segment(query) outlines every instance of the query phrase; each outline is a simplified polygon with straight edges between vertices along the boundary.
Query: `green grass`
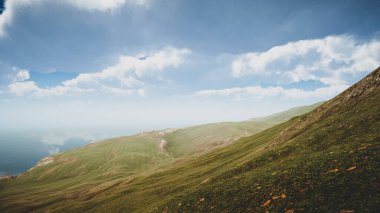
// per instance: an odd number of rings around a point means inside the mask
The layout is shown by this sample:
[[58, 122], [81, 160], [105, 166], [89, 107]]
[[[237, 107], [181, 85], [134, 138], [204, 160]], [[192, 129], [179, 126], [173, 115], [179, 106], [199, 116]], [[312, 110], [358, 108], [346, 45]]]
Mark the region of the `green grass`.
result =
[[[0, 200], [10, 205], [18, 205], [18, 202], [29, 202], [33, 203], [29, 208], [36, 208], [47, 203], [62, 199], [62, 197], [81, 197], [87, 200], [101, 191], [119, 183], [121, 178], [124, 181], [137, 175], [173, 161], [173, 159], [167, 156], [159, 147], [161, 138], [155, 134], [149, 134], [139, 135], [128, 137], [121, 137], [89, 145], [85, 147], [62, 153], [54, 156], [54, 162], [40, 167], [36, 167], [31, 171], [26, 173], [14, 180], [0, 183]], [[27, 197], [32, 199], [20, 200], [16, 198], [21, 197]]]
[[[242, 138], [231, 144], [194, 157], [189, 157], [183, 162], [174, 161], [163, 152], [161, 156], [149, 155], [149, 159], [167, 159], [170, 163], [159, 164], [155, 169], [148, 169], [142, 166], [130, 166], [128, 162], [130, 158], [116, 160], [106, 153], [121, 152], [122, 147], [115, 148], [117, 141], [96, 144], [103, 154], [94, 164], [87, 162], [95, 159], [86, 152], [62, 153], [83, 160], [78, 166], [85, 166], [85, 170], [79, 169], [72, 165], [65, 168], [58, 166], [63, 174], [59, 178], [45, 174], [51, 167], [41, 168], [41, 175], [36, 169], [31, 175], [7, 182], [0, 183], [0, 208], [4, 211], [20, 211], [107, 212], [284, 212], [289, 209], [298, 212], [338, 212], [342, 210], [353, 210], [357, 212], [376, 212], [380, 206], [380, 125], [380, 68], [372, 74], [337, 97], [315, 109], [306, 115], [300, 116], [251, 136]], [[193, 153], [196, 148], [173, 145], [180, 138], [202, 147], [203, 143], [196, 143], [199, 139], [198, 134], [202, 138], [213, 132], [213, 126], [191, 129], [191, 133], [177, 132], [165, 137], [168, 141], [168, 149], [174, 157], [186, 155], [185, 150]], [[117, 174], [104, 175], [101, 171], [116, 168]], [[131, 146], [140, 158], [140, 144]], [[109, 162], [110, 168], [100, 163]], [[156, 144], [156, 138], [152, 137], [152, 144]], [[62, 161], [58, 165], [71, 163]], [[85, 175], [80, 175], [80, 171], [86, 171]], [[148, 165], [150, 161], [140, 160]], [[205, 145], [212, 139], [208, 138]], [[131, 176], [130, 171], [136, 172]]]
[[[164, 169], [179, 165], [183, 162], [217, 148], [231, 143], [239, 138], [259, 132], [280, 122], [262, 119], [259, 121], [228, 122], [203, 125], [181, 129], [163, 134], [159, 131], [148, 132], [132, 136], [116, 138], [100, 142], [52, 156], [53, 162], [43, 166], [34, 168], [12, 181], [0, 182], [0, 209], [9, 210], [32, 210], [62, 202], [62, 198], [80, 200], [80, 206], [109, 188], [128, 182]], [[302, 114], [305, 110], [311, 110], [310, 105], [292, 110], [277, 114], [283, 118], [288, 119], [296, 113]], [[167, 141], [164, 151], [159, 146], [163, 139]]]
[[277, 124], [284, 122], [294, 117], [307, 113], [321, 105], [323, 103], [317, 103], [312, 105], [293, 108], [285, 111], [268, 116], [249, 120], [241, 122], [225, 122], [209, 124], [191, 127], [175, 131], [171, 134], [168, 134], [164, 137], [168, 142], [166, 149], [175, 157], [180, 157], [198, 154], [203, 154], [218, 147], [221, 147], [229, 144], [243, 137], [251, 136]]
[[167, 150], [171, 153], [176, 157], [189, 156], [187, 155], [200, 154], [209, 151], [217, 147], [223, 146], [231, 143], [242, 137], [251, 135], [257, 133], [274, 125], [274, 124], [270, 122], [261, 121], [253, 122], [235, 122], [237, 123], [230, 122], [202, 125], [179, 130], [172, 133], [164, 137], [168, 142]]
[[350, 90], [308, 114], [272, 128], [251, 137], [242, 139], [232, 145], [212, 152], [174, 168], [133, 181], [121, 189], [110, 189], [110, 195], [117, 195], [106, 202], [96, 201], [91, 205], [100, 211], [107, 209], [114, 211], [181, 212], [279, 212], [290, 210], [309, 212], [338, 212], [342, 210], [353, 210], [357, 212], [376, 212], [380, 206], [380, 137], [380, 89], [378, 83], [372, 91], [367, 85], [358, 85], [359, 89], [365, 87], [360, 91]]
[[[355, 210], [359, 212], [373, 212], [380, 205], [378, 188], [380, 170], [378, 165], [380, 153], [379, 145], [380, 109], [377, 103], [380, 98], [378, 90], [353, 107], [349, 105], [337, 113], [326, 115], [328, 109], [322, 113], [318, 110], [308, 115], [293, 119], [250, 137], [243, 138], [229, 146], [208, 153], [197, 158], [150, 175], [140, 177], [124, 182], [100, 194], [84, 205], [82, 200], [72, 200], [56, 203], [40, 210], [69, 211], [156, 212], [263, 212], [267, 210], [271, 212], [281, 212], [287, 210], [292, 210], [310, 212], [337, 212], [341, 210]], [[310, 124], [289, 140], [273, 148], [271, 144], [286, 130], [305, 121], [309, 116], [325, 118]], [[262, 205], [270, 200], [267, 206]]]
[[[245, 157], [249, 156], [249, 160], [241, 165], [236, 166], [236, 162], [224, 164], [222, 174], [212, 176], [211, 181], [205, 186], [188, 190], [171, 198], [159, 207], [160, 211], [167, 209], [171, 211], [188, 210], [186, 211], [242, 212], [246, 211], [259, 212], [267, 210], [271, 212], [279, 212], [291, 209], [296, 211], [317, 212], [337, 212], [341, 210], [354, 210], [358, 212], [374, 212], [380, 207], [380, 169], [378, 163], [380, 159], [380, 108], [378, 104], [380, 99], [380, 93], [378, 89], [372, 98], [363, 99], [360, 104], [350, 108], [346, 108], [344, 113], [330, 115], [320, 122], [312, 124], [303, 130], [299, 135], [280, 145], [255, 156], [244, 155], [239, 161], [246, 161]], [[255, 136], [249, 143], [262, 144], [256, 140], [263, 134], [273, 134], [268, 132], [264, 132]], [[292, 123], [288, 123], [293, 125], [302, 122], [302, 118]], [[287, 196], [284, 198], [272, 198], [283, 194]], [[267, 200], [271, 200], [267, 206], [262, 206]], [[231, 147], [223, 151], [230, 152]], [[124, 197], [119, 200], [129, 200]]]
[[254, 118], [249, 121], [263, 121], [276, 123], [280, 123], [288, 121], [289, 119], [300, 115], [305, 114], [309, 112], [323, 104], [325, 102], [319, 102], [311, 105], [298, 107], [292, 108], [283, 112], [276, 113], [265, 117], [255, 118]]

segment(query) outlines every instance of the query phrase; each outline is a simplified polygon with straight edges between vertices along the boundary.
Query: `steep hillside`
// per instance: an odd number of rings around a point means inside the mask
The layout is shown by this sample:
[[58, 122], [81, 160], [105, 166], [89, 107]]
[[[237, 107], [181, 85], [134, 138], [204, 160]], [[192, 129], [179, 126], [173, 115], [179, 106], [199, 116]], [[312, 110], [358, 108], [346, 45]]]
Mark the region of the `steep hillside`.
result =
[[[181, 192], [172, 197], [168, 197], [166, 201], [157, 205], [159, 210], [170, 210], [204, 211], [259, 212], [263, 211], [278, 212], [286, 211], [323, 212], [337, 212], [341, 211], [358, 212], [375, 212], [379, 210], [380, 202], [380, 69], [377, 69], [367, 77], [338, 96], [310, 113], [243, 140], [231, 146], [217, 152], [210, 153], [209, 160], [203, 159], [208, 168], [207, 172], [200, 173], [206, 166], [202, 166], [201, 161], [192, 162], [195, 168], [192, 172], [186, 171], [186, 176], [191, 177], [203, 176], [198, 179], [200, 186], [190, 188], [191, 182]], [[141, 182], [148, 182], [155, 178], [157, 182], [164, 181], [170, 177], [170, 173], [182, 174], [178, 170], [147, 178]], [[114, 206], [127, 197], [121, 197], [111, 205], [103, 204], [107, 206]], [[171, 186], [181, 186], [177, 183], [165, 183]], [[244, 146], [250, 146], [249, 151], [244, 153]], [[211, 166], [215, 161], [220, 163], [216, 166]], [[161, 191], [170, 190], [162, 187]], [[149, 211], [155, 211], [154, 206]], [[253, 148], [258, 145], [262, 148]], [[189, 164], [188, 169], [193, 165]]]
[[[83, 167], [88, 167], [89, 175], [82, 176], [77, 170], [69, 177], [64, 177], [52, 182], [42, 182], [54, 172], [46, 173], [49, 164], [40, 167], [46, 177], [28, 179], [28, 175], [1, 184], [0, 207], [3, 211], [34, 211], [119, 212], [263, 212], [340, 212], [376, 212], [380, 206], [380, 106], [380, 67], [365, 78], [341, 94], [308, 113], [249, 137], [242, 138], [232, 144], [185, 161], [166, 164], [164, 168], [134, 176], [128, 176], [126, 172], [120, 175], [99, 173], [99, 170], [83, 162]], [[167, 146], [172, 142], [168, 136], [175, 132], [164, 134], [156, 133], [152, 140], [162, 141], [161, 135], [168, 139]], [[170, 160], [171, 152], [163, 152], [158, 158]], [[112, 152], [107, 148], [98, 158], [103, 157]], [[108, 168], [117, 168], [125, 162], [120, 161]], [[77, 168], [69, 167], [63, 174]], [[107, 146], [105, 142], [93, 146]], [[38, 169], [28, 174], [32, 177]], [[87, 161], [94, 160], [92, 156]]]
[[[0, 181], [0, 208], [37, 208], [62, 200], [62, 196], [66, 199], [82, 199], [89, 200], [100, 193], [123, 182], [132, 180], [141, 175], [147, 175], [162, 169], [180, 164], [185, 161], [219, 147], [224, 146], [244, 136], [251, 135], [273, 126], [280, 122], [268, 121], [264, 118], [259, 121], [229, 122], [203, 125], [176, 130], [170, 129], [159, 131], [146, 132], [132, 136], [116, 138], [100, 142], [45, 158], [36, 166], [12, 181]], [[295, 114], [304, 113], [304, 109], [311, 110], [311, 106], [307, 106], [277, 114], [283, 118], [289, 119]]]
[[268, 129], [253, 136], [243, 138], [227, 147], [212, 151], [197, 158], [152, 174], [121, 182], [117, 185], [99, 193], [90, 199], [74, 199], [56, 200], [39, 207], [38, 210], [63, 211], [93, 211], [178, 212], [262, 212], [266, 211], [277, 212], [376, 212], [380, 206], [380, 130], [380, 69], [377, 69], [363, 80], [335, 98], [309, 113]]
[[304, 106], [292, 108], [286, 111], [267, 116], [266, 117], [256, 118], [251, 119], [251, 121], [263, 121], [277, 123], [281, 123], [289, 120], [289, 118], [292, 118], [300, 115], [305, 114], [309, 112], [323, 104], [323, 102], [319, 102], [308, 106]]
[[176, 157], [186, 156], [196, 154], [201, 154], [211, 150], [231, 143], [243, 137], [250, 136], [275, 125], [286, 121], [294, 117], [307, 113], [321, 105], [323, 103], [317, 103], [312, 105], [293, 108], [285, 111], [268, 116], [249, 120], [241, 122], [226, 122], [202, 125], [177, 130], [170, 134], [165, 135], [165, 139], [168, 143], [166, 149]]

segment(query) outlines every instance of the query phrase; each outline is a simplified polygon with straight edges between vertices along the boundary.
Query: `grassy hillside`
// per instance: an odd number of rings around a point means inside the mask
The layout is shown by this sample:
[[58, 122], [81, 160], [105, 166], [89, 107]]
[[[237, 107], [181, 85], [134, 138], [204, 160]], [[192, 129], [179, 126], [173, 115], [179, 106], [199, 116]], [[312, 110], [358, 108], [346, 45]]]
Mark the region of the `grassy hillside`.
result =
[[173, 165], [165, 170], [131, 180], [123, 181], [87, 200], [82, 198], [58, 200], [37, 210], [72, 211], [103, 211], [168, 212], [222, 212], [286, 212], [337, 212], [341, 211], [356, 212], [376, 212], [380, 205], [380, 156], [380, 78], [380, 68], [369, 76], [340, 95], [309, 113], [266, 130], [253, 136], [243, 138], [229, 146], [212, 151], [197, 158], [178, 165]]
[[176, 157], [180, 157], [195, 154], [200, 154], [208, 151], [213, 149], [217, 147], [226, 145], [242, 137], [251, 135], [257, 133], [274, 125], [275, 123], [270, 122], [262, 121], [232, 122], [227, 122], [203, 125], [178, 130], [164, 137], [168, 143], [167, 150], [171, 153]]
[[286, 111], [273, 114], [274, 115], [265, 116], [267, 117], [255, 118], [251, 119], [251, 121], [263, 121], [277, 123], [281, 123], [287, 121], [291, 118], [304, 114], [308, 113], [309, 112], [323, 104], [323, 102], [319, 102], [308, 106], [304, 106], [292, 108]]
[[[174, 161], [157, 170], [133, 176], [126, 171], [115, 174], [108, 174], [83, 162], [89, 175], [82, 176], [74, 167], [67, 168], [63, 173], [75, 170], [71, 175], [62, 177], [52, 182], [43, 182], [51, 173], [46, 174], [47, 165], [39, 167], [45, 176], [39, 183], [37, 177], [28, 179], [28, 175], [11, 181], [1, 183], [0, 208], [4, 211], [23, 211], [34, 210], [38, 211], [109, 212], [284, 212], [337, 212], [341, 211], [376, 212], [380, 205], [380, 128], [380, 67], [364, 79], [333, 99], [304, 115], [297, 117], [252, 136], [242, 138], [232, 144], [209, 152], [183, 162]], [[168, 136], [175, 132], [166, 134], [153, 134], [152, 140], [162, 140], [161, 135], [168, 140], [167, 146], [174, 142]], [[157, 157], [169, 161], [176, 152], [163, 152]], [[118, 161], [112, 167], [100, 168], [107, 169], [119, 168], [125, 161]], [[112, 153], [112, 149], [105, 148], [100, 158], [110, 155], [104, 153]], [[94, 145], [108, 147], [105, 142]], [[29, 173], [31, 177], [39, 168]], [[193, 130], [195, 135], [202, 131], [198, 132]], [[92, 156], [87, 161], [94, 160]], [[86, 156], [82, 153], [74, 154]], [[173, 150], [182, 150], [174, 147]]]
[[[200, 155], [218, 147], [227, 145], [241, 137], [254, 134], [270, 127], [279, 122], [262, 120], [258, 121], [230, 122], [202, 125], [183, 129], [146, 132], [132, 136], [116, 138], [100, 142], [45, 158], [36, 166], [16, 179], [9, 181], [0, 181], [0, 209], [33, 209], [57, 202], [62, 202], [62, 198], [67, 199], [79, 199], [90, 200], [102, 192], [126, 181], [130, 181], [141, 175], [148, 175], [159, 170], [178, 165], [196, 155]], [[290, 119], [294, 114], [294, 109], [291, 114], [287, 111], [278, 114], [282, 117]], [[311, 109], [307, 106], [296, 109], [299, 113], [304, 113], [304, 108]]]
[[[186, 171], [186, 176], [203, 176], [198, 181], [203, 184], [199, 187], [191, 188], [189, 183], [182, 191], [174, 196], [168, 197], [167, 201], [157, 205], [159, 210], [176, 210], [199, 211], [262, 212], [267, 210], [271, 212], [291, 211], [320, 212], [338, 212], [344, 210], [353, 210], [357, 212], [377, 212], [380, 206], [380, 127], [380, 69], [336, 98], [330, 101], [308, 114], [244, 140], [217, 152], [210, 153], [208, 163], [206, 158], [201, 161], [192, 162], [195, 168], [192, 172]], [[174, 172], [161, 173], [157, 178], [167, 180]], [[202, 167], [208, 167], [208, 172], [201, 174], [197, 171], [202, 169], [201, 162], [207, 164]], [[103, 204], [109, 207], [129, 198], [121, 197], [112, 204]], [[244, 146], [249, 146], [250, 152], [244, 152]], [[178, 183], [167, 183], [164, 185], [178, 186]], [[149, 177], [142, 182], [148, 182], [154, 177]], [[214, 162], [219, 162], [219, 166], [211, 166]], [[184, 168], [192, 168], [191, 163]], [[224, 171], [219, 173], [213, 170], [220, 170]], [[177, 170], [176, 174], [183, 174]], [[169, 190], [164, 188], [159, 191]], [[156, 210], [153, 205], [151, 210]], [[202, 179], [207, 181], [202, 183]]]
[[[34, 206], [45, 205], [46, 201], [52, 202], [57, 199], [68, 198], [74, 198], [77, 196], [88, 199], [103, 190], [120, 182], [120, 179], [125, 181], [129, 178], [133, 178], [137, 174], [158, 167], [163, 164], [172, 162], [174, 160], [164, 152], [159, 146], [161, 138], [158, 134], [149, 133], [132, 136], [116, 138], [89, 145], [85, 147], [62, 153], [43, 159], [39, 164], [20, 176], [16, 179], [0, 183], [0, 210], [3, 204], [12, 205], [18, 205], [18, 202], [30, 202]], [[26, 200], [17, 200], [19, 196], [30, 198]]]
[[63, 206], [62, 202], [45, 208], [52, 210], [106, 211], [167, 212], [298, 212], [376, 212], [380, 206], [380, 134], [380, 68], [369, 76], [340, 95], [309, 113], [269, 129], [250, 137], [243, 138], [229, 146], [211, 152], [198, 158], [160, 172], [128, 182], [124, 182], [93, 199], [88, 205], [79, 207], [80, 201], [69, 200], [70, 206]]
[[196, 154], [201, 154], [216, 148], [227, 145], [241, 138], [253, 135], [275, 125], [286, 121], [294, 117], [307, 113], [321, 105], [323, 103], [317, 103], [312, 105], [297, 107], [265, 117], [253, 119], [241, 122], [225, 122], [202, 125], [177, 130], [170, 134], [166, 134], [164, 137], [167, 142], [167, 149], [174, 157], [181, 157]]

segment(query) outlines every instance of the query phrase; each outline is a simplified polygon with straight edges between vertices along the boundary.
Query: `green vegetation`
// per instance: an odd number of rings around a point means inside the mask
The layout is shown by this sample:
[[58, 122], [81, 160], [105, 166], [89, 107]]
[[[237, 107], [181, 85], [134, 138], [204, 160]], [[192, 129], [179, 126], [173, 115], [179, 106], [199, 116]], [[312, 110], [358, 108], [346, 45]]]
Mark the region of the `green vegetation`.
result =
[[[145, 176], [172, 166], [176, 166], [194, 157], [231, 143], [242, 137], [256, 133], [280, 123], [280, 121], [267, 121], [263, 118], [258, 121], [228, 122], [202, 125], [178, 130], [170, 129], [159, 131], [146, 132], [132, 136], [116, 138], [103, 141], [52, 156], [43, 160], [40, 165], [33, 168], [12, 181], [1, 181], [0, 186], [0, 209], [16, 210], [20, 208], [27, 210], [37, 209], [56, 202], [60, 203], [63, 199], [71, 199], [90, 200], [104, 191], [123, 183], [133, 180], [140, 176]], [[295, 113], [301, 114], [316, 107], [305, 106], [280, 113], [276, 115], [289, 120]], [[26, 197], [31, 199], [24, 199]]]
[[323, 102], [320, 102], [307, 106], [296, 107], [288, 110], [284, 112], [276, 113], [275, 114], [264, 117], [258, 118], [254, 118], [250, 120], [252, 121], [263, 121], [275, 123], [280, 123], [288, 121], [289, 119], [300, 115], [305, 114], [309, 112], [323, 104]]
[[165, 139], [168, 143], [166, 148], [174, 157], [182, 157], [196, 154], [199, 155], [219, 147], [227, 145], [243, 137], [251, 136], [277, 124], [284, 122], [294, 117], [307, 113], [321, 105], [323, 103], [317, 103], [312, 105], [293, 108], [283, 112], [278, 113], [265, 117], [253, 119], [241, 122], [225, 122], [202, 125], [177, 130], [170, 134], [165, 135]]
[[[123, 159], [111, 158], [109, 153], [118, 153], [122, 155], [123, 140], [104, 142], [91, 146], [61, 154], [67, 156], [50, 164], [36, 168], [24, 176], [10, 181], [0, 182], [0, 208], [4, 211], [48, 211], [151, 212], [292, 212], [338, 212], [344, 210], [352, 210], [356, 212], [375, 212], [380, 206], [380, 122], [380, 67], [364, 79], [335, 98], [323, 104], [309, 113], [292, 119], [249, 137], [244, 137], [233, 143], [194, 157], [189, 156], [182, 162], [176, 158], [208, 149], [208, 143], [198, 143], [199, 137], [208, 137], [202, 131], [209, 133], [214, 132], [212, 125], [190, 129], [192, 133], [176, 131], [163, 136], [167, 141], [167, 152], [162, 151], [157, 143], [162, 140], [159, 133], [149, 133], [151, 141], [143, 140], [124, 151], [136, 150], [134, 158], [141, 159], [141, 166], [130, 164], [130, 158]], [[145, 152], [140, 143], [152, 144], [153, 154], [141, 155], [140, 151]], [[191, 142], [196, 145], [184, 148], [174, 143], [180, 139]], [[88, 156], [90, 148], [102, 150], [102, 155]], [[70, 158], [76, 159], [76, 166], [64, 167], [58, 165], [70, 165]], [[152, 159], [162, 163], [155, 164], [155, 169], [148, 169]], [[121, 146], [113, 149], [118, 142]], [[115, 173], [105, 173], [113, 170]]]

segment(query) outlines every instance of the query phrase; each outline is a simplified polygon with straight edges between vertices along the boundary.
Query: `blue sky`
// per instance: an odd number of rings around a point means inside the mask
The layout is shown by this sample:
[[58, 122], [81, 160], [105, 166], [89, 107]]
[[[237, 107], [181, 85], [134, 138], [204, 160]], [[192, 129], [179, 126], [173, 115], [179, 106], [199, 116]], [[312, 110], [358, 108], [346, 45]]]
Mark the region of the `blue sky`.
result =
[[4, 2], [5, 8], [0, 16], [0, 125], [4, 128], [115, 128], [139, 130], [184, 126], [202, 123], [233, 120], [242, 120], [328, 99], [338, 94], [380, 65], [380, 1], [353, 0], [341, 1], [324, 1], [212, 0], [72, 0], [53, 1], [43, 0], [9, 0]]

